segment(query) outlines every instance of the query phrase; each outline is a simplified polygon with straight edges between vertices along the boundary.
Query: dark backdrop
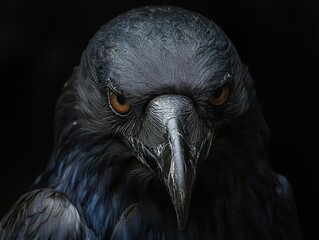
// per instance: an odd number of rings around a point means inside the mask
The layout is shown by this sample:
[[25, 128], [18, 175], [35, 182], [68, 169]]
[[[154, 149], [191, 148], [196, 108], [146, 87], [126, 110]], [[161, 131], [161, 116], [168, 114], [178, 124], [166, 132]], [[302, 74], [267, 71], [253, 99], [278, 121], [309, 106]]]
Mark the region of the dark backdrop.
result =
[[45, 167], [51, 151], [53, 142], [53, 125], [54, 107], [63, 85], [70, 75], [73, 67], [78, 64], [81, 54], [90, 39], [100, 26], [118, 14], [131, 8], [149, 4], [170, 4], [184, 7], [202, 14], [215, 21], [233, 41], [243, 61], [248, 65], [255, 80], [259, 100], [263, 107], [263, 111], [272, 133], [269, 148], [270, 160], [275, 171], [285, 175], [294, 187], [300, 222], [306, 239], [316, 239], [318, 222], [318, 183], [316, 179], [318, 168], [318, 156], [314, 154], [316, 145], [316, 115], [318, 68], [318, 22], [316, 18], [319, 12], [316, 2], [291, 0], [276, 1], [258, 0], [217, 0], [206, 3], [195, 1], [187, 4], [182, 1], [135, 1], [125, 2], [115, 1], [111, 4], [106, 1], [65, 1], [49, 3], [39, 0], [20, 1], [16, 0], [0, 1], [0, 60], [1, 120], [0, 189], [0, 218], [28, 187]]

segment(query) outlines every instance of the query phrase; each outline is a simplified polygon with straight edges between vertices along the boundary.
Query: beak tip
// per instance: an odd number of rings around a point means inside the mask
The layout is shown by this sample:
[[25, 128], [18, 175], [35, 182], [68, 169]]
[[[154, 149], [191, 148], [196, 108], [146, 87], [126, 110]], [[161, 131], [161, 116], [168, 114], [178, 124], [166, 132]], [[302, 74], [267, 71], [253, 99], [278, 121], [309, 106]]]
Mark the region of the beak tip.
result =
[[188, 206], [190, 204], [185, 203], [187, 204], [183, 204], [181, 208], [176, 208], [175, 211], [176, 209], [177, 222], [179, 231], [184, 231], [186, 229], [188, 221], [188, 210], [189, 212]]
[[179, 178], [174, 181], [170, 181], [171, 184], [168, 185], [168, 189], [175, 209], [176, 214], [176, 218], [179, 231], [184, 231], [187, 227], [190, 202], [194, 179], [194, 175], [187, 174], [187, 176], [191, 178], [192, 179], [187, 181], [183, 176]]
[[180, 232], [181, 230], [181, 232], [185, 230], [187, 225], [187, 220], [183, 220], [185, 219], [181, 220], [179, 218], [178, 223], [178, 228]]

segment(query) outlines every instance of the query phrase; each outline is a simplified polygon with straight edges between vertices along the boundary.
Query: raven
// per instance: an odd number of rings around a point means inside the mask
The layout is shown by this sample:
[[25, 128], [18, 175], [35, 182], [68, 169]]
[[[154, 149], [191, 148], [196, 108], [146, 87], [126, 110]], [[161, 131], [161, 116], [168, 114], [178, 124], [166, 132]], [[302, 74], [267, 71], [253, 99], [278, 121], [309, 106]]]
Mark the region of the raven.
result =
[[246, 66], [242, 63], [232, 43], [221, 29], [212, 21], [197, 13], [173, 6], [154, 6], [137, 8], [122, 14], [107, 23], [96, 33], [83, 53], [80, 63], [64, 86], [63, 91], [57, 103], [55, 119], [55, 145], [46, 170], [36, 179], [29, 192], [22, 196], [0, 222], [0, 239], [190, 239], [289, 240], [302, 238], [291, 187], [286, 178], [273, 172], [267, 158], [267, 144], [269, 132], [256, 97], [253, 81]]

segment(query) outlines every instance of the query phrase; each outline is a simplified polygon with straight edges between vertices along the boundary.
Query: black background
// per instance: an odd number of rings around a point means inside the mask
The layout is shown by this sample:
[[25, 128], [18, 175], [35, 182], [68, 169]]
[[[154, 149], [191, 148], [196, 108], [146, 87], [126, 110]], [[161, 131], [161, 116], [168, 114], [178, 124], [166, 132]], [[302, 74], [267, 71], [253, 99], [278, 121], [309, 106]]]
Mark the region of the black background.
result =
[[301, 224], [305, 239], [318, 239], [318, 185], [317, 176], [319, 156], [315, 155], [317, 128], [316, 123], [318, 108], [317, 86], [319, 66], [318, 61], [318, 19], [319, 9], [316, 1], [285, 0], [281, 1], [249, 0], [239, 1], [231, 0], [203, 2], [197, 1], [186, 3], [182, 1], [134, 1], [126, 2], [116, 1], [111, 3], [107, 1], [60, 1], [48, 2], [31, 0], [27, 1], [8, 0], [0, 2], [0, 72], [1, 108], [0, 201], [0, 219], [45, 167], [51, 151], [53, 142], [53, 120], [55, 104], [64, 83], [70, 75], [73, 67], [78, 64], [82, 52], [95, 32], [106, 22], [120, 13], [138, 6], [167, 4], [180, 6], [198, 12], [215, 21], [233, 41], [242, 59], [249, 67], [255, 81], [259, 100], [263, 107], [264, 116], [269, 125], [272, 135], [269, 146], [269, 155], [274, 171], [285, 175], [293, 185]]

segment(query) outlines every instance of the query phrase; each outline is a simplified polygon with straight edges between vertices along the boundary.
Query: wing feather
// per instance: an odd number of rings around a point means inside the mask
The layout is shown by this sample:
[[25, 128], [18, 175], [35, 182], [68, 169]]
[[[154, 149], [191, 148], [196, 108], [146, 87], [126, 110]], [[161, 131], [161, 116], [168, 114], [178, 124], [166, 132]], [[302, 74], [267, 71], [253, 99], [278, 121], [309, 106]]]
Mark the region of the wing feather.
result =
[[66, 197], [66, 196], [51, 189], [40, 189], [29, 192], [22, 196], [0, 223], [0, 240], [19, 239], [95, 239], [94, 235], [86, 225], [84, 219], [82, 219], [77, 209]]
[[299, 225], [296, 206], [295, 203], [293, 191], [291, 186], [288, 180], [284, 176], [277, 174], [276, 177], [276, 200], [275, 204], [276, 212], [275, 210], [276, 215], [274, 224], [273, 229], [274, 227], [274, 235], [275, 235], [274, 239], [283, 239], [281, 240], [290, 239], [302, 239], [301, 231]]

